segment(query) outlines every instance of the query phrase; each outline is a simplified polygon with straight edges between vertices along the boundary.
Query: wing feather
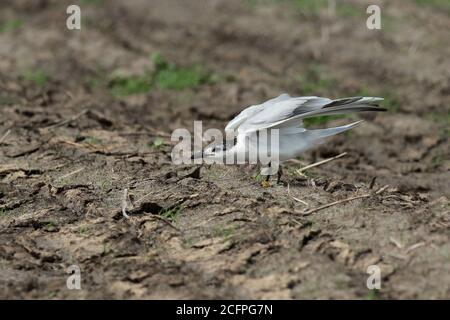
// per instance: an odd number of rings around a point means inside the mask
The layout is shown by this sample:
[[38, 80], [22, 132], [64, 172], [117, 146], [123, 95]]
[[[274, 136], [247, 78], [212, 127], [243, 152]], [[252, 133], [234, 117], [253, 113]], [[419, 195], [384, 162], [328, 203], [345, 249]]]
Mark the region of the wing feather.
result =
[[239, 126], [253, 116], [257, 114], [265, 109], [273, 106], [279, 102], [291, 99], [290, 94], [283, 93], [277, 97], [269, 100], [261, 104], [257, 105], [253, 105], [247, 108], [242, 111], [233, 119], [229, 122], [225, 128], [225, 132], [232, 132], [239, 128]]
[[268, 108], [263, 110], [241, 123], [238, 129], [238, 134], [244, 134], [264, 129], [274, 128], [297, 127], [301, 124], [302, 119], [318, 116], [327, 115], [343, 114], [366, 111], [386, 111], [386, 109], [377, 107], [377, 102], [383, 100], [382, 98], [372, 97], [357, 97], [334, 100], [317, 97], [299, 97], [276, 103], [273, 108]]

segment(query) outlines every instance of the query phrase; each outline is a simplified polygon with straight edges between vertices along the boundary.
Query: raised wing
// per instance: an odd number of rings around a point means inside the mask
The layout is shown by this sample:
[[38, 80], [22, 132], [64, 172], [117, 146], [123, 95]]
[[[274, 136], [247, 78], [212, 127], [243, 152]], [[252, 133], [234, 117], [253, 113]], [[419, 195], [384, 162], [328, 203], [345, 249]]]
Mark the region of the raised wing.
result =
[[273, 106], [279, 102], [291, 99], [290, 94], [283, 93], [277, 97], [269, 100], [263, 103], [258, 105], [254, 105], [247, 108], [242, 111], [233, 119], [229, 122], [225, 128], [225, 133], [232, 133], [244, 122], [255, 115], [259, 113], [265, 109]]
[[266, 108], [241, 123], [237, 130], [239, 134], [245, 134], [264, 129], [275, 128], [297, 127], [301, 125], [301, 119], [323, 115], [341, 114], [365, 111], [383, 111], [387, 110], [377, 106], [377, 102], [383, 100], [382, 98], [372, 97], [356, 97], [333, 100], [327, 98], [315, 97], [301, 97], [297, 98], [293, 98], [275, 103], [271, 108]]
[[296, 115], [320, 109], [325, 105], [332, 102], [330, 99], [317, 97], [294, 97], [274, 103], [270, 108], [264, 108], [241, 123], [237, 129], [239, 134], [243, 133], [256, 131], [262, 129], [271, 127], [275, 123], [291, 118]]

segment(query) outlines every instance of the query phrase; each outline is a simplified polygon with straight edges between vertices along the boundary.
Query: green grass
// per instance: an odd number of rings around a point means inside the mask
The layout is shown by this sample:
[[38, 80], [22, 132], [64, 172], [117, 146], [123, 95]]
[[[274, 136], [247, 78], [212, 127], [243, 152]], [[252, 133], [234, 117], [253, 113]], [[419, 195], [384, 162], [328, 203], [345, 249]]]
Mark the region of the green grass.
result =
[[181, 211], [181, 207], [179, 205], [178, 207], [172, 208], [162, 209], [159, 213], [160, 216], [164, 218], [173, 223], [175, 223]]
[[81, 5], [92, 5], [96, 6], [103, 5], [104, 1], [102, 0], [82, 0], [80, 1]]
[[415, 3], [421, 6], [425, 6], [432, 7], [438, 9], [450, 10], [450, 1], [448, 0], [413, 0]]
[[325, 124], [332, 120], [337, 119], [343, 118], [346, 116], [340, 115], [331, 115], [329, 116], [320, 116], [311, 118], [307, 118], [303, 120], [305, 126], [317, 126]]
[[286, 1], [293, 5], [296, 9], [304, 13], [310, 14], [313, 13], [317, 13], [321, 11], [323, 9], [328, 7], [328, 0], [276, 0], [279, 2], [284, 2]]
[[156, 138], [152, 143], [152, 147], [156, 149], [160, 149], [164, 144], [164, 140], [160, 138]]
[[226, 238], [226, 239], [232, 236], [235, 232], [235, 228], [231, 226], [232, 227], [218, 227], [214, 228], [213, 232], [213, 236], [216, 237]]
[[110, 90], [113, 95], [119, 96], [123, 96], [139, 94], [145, 93], [149, 92], [149, 91], [152, 86], [152, 79], [148, 76], [130, 76], [126, 77], [122, 76], [118, 76], [113, 79], [110, 85]]
[[203, 70], [199, 65], [185, 67], [181, 67], [168, 62], [162, 58], [160, 54], [154, 54], [151, 58], [155, 66], [154, 72], [138, 76], [117, 76], [112, 79], [110, 83], [110, 90], [113, 95], [119, 96], [123, 96], [147, 93], [153, 88], [173, 90], [181, 90], [215, 82], [218, 79], [212, 74]]
[[78, 228], [76, 232], [77, 234], [81, 236], [85, 236], [87, 235], [89, 230], [86, 226], [81, 226], [83, 227]]
[[434, 156], [433, 155], [432, 162], [431, 160], [433, 166], [439, 166], [443, 163], [444, 159], [444, 156], [442, 154], [438, 154]]
[[379, 295], [379, 290], [377, 289], [369, 289], [369, 290], [365, 298], [367, 299], [365, 300], [378, 300], [380, 298]]
[[0, 105], [7, 105], [16, 104], [20, 102], [20, 99], [16, 98], [17, 97], [13, 97], [5, 96], [0, 94]]
[[46, 223], [45, 221], [43, 227], [45, 231], [47, 231], [51, 232], [56, 230], [57, 229], [57, 225], [56, 222], [52, 221], [47, 221]]
[[389, 112], [398, 112], [400, 109], [400, 104], [396, 98], [394, 98], [388, 94], [386, 93], [384, 94], [378, 95], [376, 95], [384, 98], [384, 100], [380, 102], [379, 106], [388, 109]]
[[0, 23], [0, 33], [2, 33], [20, 29], [22, 27], [23, 23], [23, 21], [19, 19], [12, 19], [14, 20], [10, 20], [3, 23]]
[[426, 118], [427, 118], [432, 121], [438, 123], [442, 123], [447, 125], [450, 126], [450, 112], [445, 113], [431, 112], [427, 114], [426, 113]]
[[105, 243], [103, 245], [103, 251], [101, 255], [104, 256], [106, 256], [112, 253], [113, 253], [113, 249], [111, 248], [109, 244]]
[[430, 112], [425, 115], [426, 118], [440, 126], [438, 127], [439, 133], [442, 138], [448, 138], [450, 135], [450, 114], [449, 112], [445, 113], [434, 112]]
[[[323, 95], [333, 87], [335, 80], [326, 76], [325, 77], [326, 73], [321, 66], [311, 66], [303, 72], [299, 79], [300, 90], [302, 94], [308, 96], [315, 95], [319, 96]], [[341, 115], [332, 115], [330, 116], [321, 116], [309, 118], [303, 120], [306, 126], [315, 126], [324, 124], [332, 120], [337, 119], [345, 117]]]
[[334, 83], [333, 79], [330, 78], [324, 75], [327, 73], [319, 66], [311, 66], [302, 73], [299, 78], [299, 82], [300, 90], [303, 95], [319, 95], [332, 87]]
[[314, 169], [309, 169], [311, 170], [306, 170], [301, 172], [303, 175], [309, 178], [317, 178], [322, 177], [317, 173], [312, 170]]
[[[274, 2], [279, 3], [285, 2], [290, 4], [294, 8], [299, 11], [305, 14], [317, 14], [324, 10], [328, 9], [329, 5], [329, 0], [274, 0]], [[340, 1], [336, 1], [336, 14], [340, 16], [349, 17], [360, 17], [366, 15], [365, 8], [349, 4], [343, 3]], [[258, 1], [253, 1], [253, 5], [258, 4]]]
[[111, 189], [113, 184], [112, 183], [110, 180], [98, 180], [100, 181], [96, 181], [96, 186], [104, 192], [105, 192]]
[[98, 79], [94, 77], [88, 77], [85, 82], [88, 87], [92, 90], [94, 90], [100, 86], [101, 85], [101, 81]]
[[389, 112], [398, 112], [400, 108], [400, 103], [391, 93], [386, 90], [384, 90], [380, 92], [375, 92], [370, 90], [366, 88], [361, 88], [356, 95], [359, 96], [366, 96], [379, 97], [384, 98], [384, 100], [380, 102], [379, 106], [388, 109]]
[[23, 75], [25, 79], [26, 80], [33, 83], [35, 85], [40, 87], [44, 86], [47, 82], [48, 81], [48, 77], [46, 73], [44, 71], [40, 70], [32, 70], [34, 71], [29, 71], [27, 72]]
[[5, 217], [6, 217], [8, 210], [4, 208], [0, 208], [0, 218]]
[[211, 74], [203, 71], [200, 66], [180, 67], [174, 64], [171, 64], [166, 61], [157, 53], [152, 56], [152, 59], [155, 65], [155, 71], [153, 75], [153, 81], [154, 85], [160, 88], [165, 89], [184, 90], [182, 89], [194, 87], [212, 82], [213, 78]]
[[182, 90], [186, 88], [194, 87], [208, 82], [207, 78], [205, 78], [197, 68], [179, 68], [171, 67], [157, 73], [154, 80], [157, 87], [164, 89]]
[[265, 178], [265, 176], [264, 176], [259, 173], [257, 174], [252, 178], [254, 178], [256, 182], [261, 183]]
[[345, 17], [359, 17], [366, 16], [366, 8], [362, 7], [358, 7], [354, 5], [351, 5], [343, 3], [338, 3], [337, 1], [336, 6], [336, 11], [337, 15]]
[[102, 143], [103, 142], [99, 139], [95, 137], [87, 136], [89, 137], [84, 137], [86, 138], [82, 141], [85, 143], [92, 145], [101, 145]]

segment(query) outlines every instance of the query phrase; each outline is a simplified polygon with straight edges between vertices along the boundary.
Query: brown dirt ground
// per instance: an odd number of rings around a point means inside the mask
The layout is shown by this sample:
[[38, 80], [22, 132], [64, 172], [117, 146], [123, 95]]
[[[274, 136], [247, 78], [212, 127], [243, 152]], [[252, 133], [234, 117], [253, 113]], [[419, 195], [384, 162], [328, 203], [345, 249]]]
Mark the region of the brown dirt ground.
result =
[[[338, 298], [450, 298], [449, 134], [450, 80], [449, 11], [433, 6], [421, 6], [412, 1], [374, 1], [382, 6], [384, 29], [374, 32], [365, 28], [365, 1], [345, 1], [362, 12], [362, 16], [321, 10], [306, 15], [287, 2], [223, 1], [143, 1], [82, 1], [83, 30], [70, 32], [65, 27], [67, 1], [0, 1], [0, 22], [20, 19], [23, 24], [0, 32], [0, 137], [11, 131], [0, 143], [0, 298], [268, 298], [277, 299]], [[263, 188], [254, 177], [254, 167], [203, 166], [200, 177], [189, 174], [195, 166], [173, 166], [170, 157], [172, 145], [167, 135], [180, 126], [192, 130], [194, 120], [202, 120], [206, 126], [222, 128], [242, 107], [276, 96], [283, 91], [296, 95], [351, 96], [362, 92], [387, 96], [390, 113], [360, 116], [368, 121], [348, 135], [338, 136], [285, 168], [284, 184]], [[102, 78], [113, 73], [136, 75], [155, 68], [149, 55], [156, 52], [179, 66], [199, 64], [219, 77], [215, 82], [182, 90], [154, 89], [145, 94], [118, 97], [109, 93], [110, 80]], [[384, 193], [305, 215], [305, 206], [292, 198], [300, 198], [313, 207], [379, 189], [386, 184], [390, 186]], [[366, 288], [366, 267], [377, 263], [382, 269], [382, 289], [374, 294]], [[307, 177], [296, 175], [295, 168], [347, 151], [348, 156], [310, 171]], [[83, 290], [66, 289], [66, 268], [73, 263], [81, 266]], [[319, 82], [311, 93], [298, 79], [315, 67], [330, 85]], [[121, 215], [123, 189], [128, 188], [131, 201], [128, 220]], [[166, 210], [177, 214], [172, 223], [157, 217]], [[43, 75], [27, 76], [32, 70], [44, 70], [48, 79], [40, 81]], [[368, 186], [375, 176], [377, 181], [371, 191]], [[91, 79], [97, 79], [100, 84], [93, 87]], [[154, 139], [165, 139], [160, 147]], [[349, 122], [338, 118], [333, 124]]]

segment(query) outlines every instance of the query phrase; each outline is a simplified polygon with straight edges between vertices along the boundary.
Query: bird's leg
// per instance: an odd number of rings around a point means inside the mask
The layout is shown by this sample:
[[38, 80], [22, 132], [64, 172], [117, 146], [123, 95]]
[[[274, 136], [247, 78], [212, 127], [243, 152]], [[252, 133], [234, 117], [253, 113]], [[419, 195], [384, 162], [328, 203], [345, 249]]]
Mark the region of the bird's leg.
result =
[[270, 179], [271, 175], [271, 162], [269, 162], [268, 167], [270, 170], [269, 169], [269, 173], [266, 177], [265, 180], [267, 183]]
[[281, 164], [280, 164], [278, 168], [277, 175], [277, 183], [278, 185], [281, 181], [281, 178], [283, 174], [283, 172]]

